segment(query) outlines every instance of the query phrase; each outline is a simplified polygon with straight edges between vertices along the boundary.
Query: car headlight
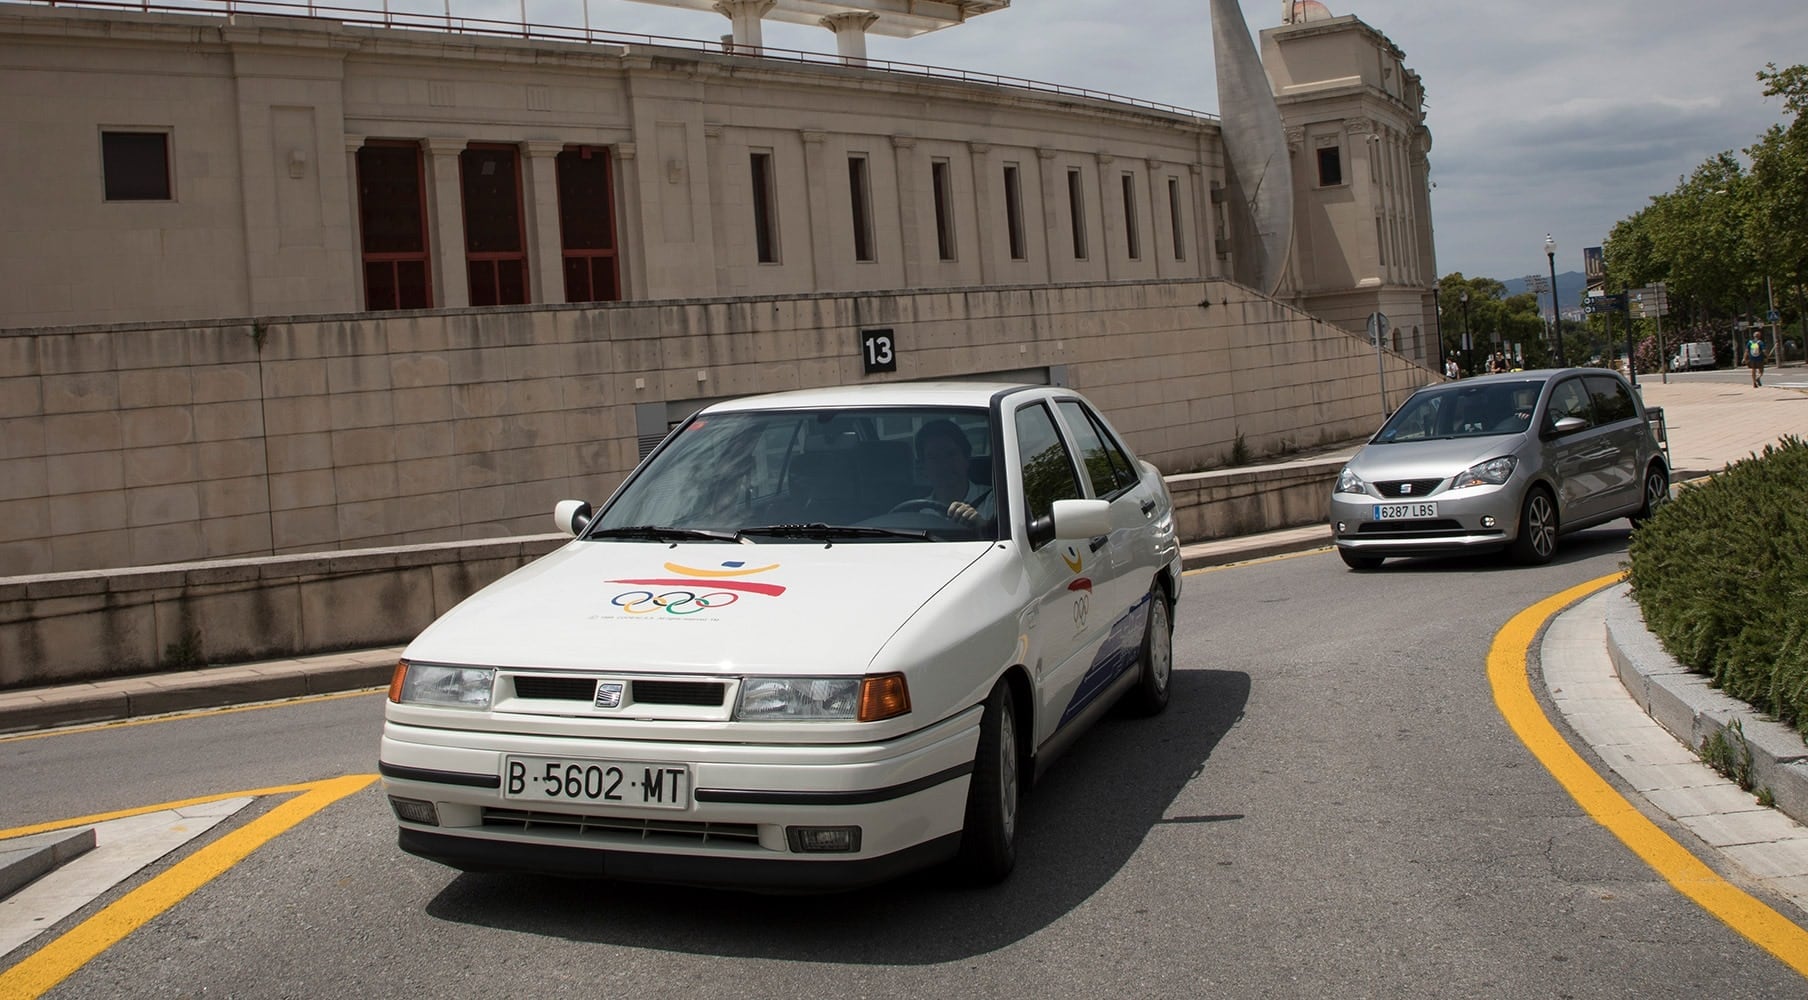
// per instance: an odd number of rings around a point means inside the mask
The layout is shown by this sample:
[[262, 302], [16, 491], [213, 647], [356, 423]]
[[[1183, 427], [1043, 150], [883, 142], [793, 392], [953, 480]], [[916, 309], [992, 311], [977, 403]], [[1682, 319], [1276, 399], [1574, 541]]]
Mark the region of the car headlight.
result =
[[746, 677], [741, 685], [736, 717], [744, 721], [876, 721], [907, 713], [910, 709], [907, 687], [901, 673], [862, 677], [808, 678]]
[[1457, 489], [1474, 486], [1504, 484], [1511, 476], [1516, 466], [1516, 459], [1511, 456], [1505, 456], [1478, 464], [1457, 475], [1453, 481], [1452, 488]]
[[458, 667], [400, 661], [392, 678], [389, 696], [391, 701], [400, 704], [421, 704], [470, 709], [488, 709], [491, 703], [495, 671], [491, 668]]
[[1334, 492], [1343, 493], [1367, 494], [1367, 484], [1346, 466], [1340, 473]]

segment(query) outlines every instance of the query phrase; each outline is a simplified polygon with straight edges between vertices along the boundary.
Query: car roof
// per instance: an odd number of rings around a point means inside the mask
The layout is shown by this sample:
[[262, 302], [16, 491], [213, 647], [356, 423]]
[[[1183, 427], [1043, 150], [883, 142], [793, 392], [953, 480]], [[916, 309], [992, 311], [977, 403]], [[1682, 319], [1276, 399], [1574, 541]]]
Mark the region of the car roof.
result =
[[1480, 375], [1441, 384], [1450, 387], [1533, 381], [1547, 382], [1569, 373], [1605, 375], [1618, 375], [1618, 373], [1606, 368], [1574, 367], [1570, 368], [1551, 368]]
[[983, 408], [998, 394], [1011, 391], [1057, 390], [1061, 387], [1004, 382], [945, 381], [941, 382], [884, 382], [794, 390], [745, 397], [719, 402], [708, 407], [705, 412], [791, 409], [796, 408], [847, 408], [893, 406], [955, 406]]

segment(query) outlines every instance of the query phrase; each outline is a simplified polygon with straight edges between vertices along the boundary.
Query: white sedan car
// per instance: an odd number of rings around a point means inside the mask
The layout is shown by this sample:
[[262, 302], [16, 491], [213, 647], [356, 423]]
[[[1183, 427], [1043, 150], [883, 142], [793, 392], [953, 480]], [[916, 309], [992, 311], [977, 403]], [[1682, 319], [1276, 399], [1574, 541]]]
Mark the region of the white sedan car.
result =
[[1119, 700], [1152, 715], [1169, 700], [1172, 612], [1183, 582], [1170, 498], [1156, 469], [1136, 459], [1094, 407], [1069, 389], [1017, 385], [895, 383], [774, 394], [710, 406], [673, 430], [598, 512], [579, 500], [559, 503], [554, 518], [575, 540], [473, 595], [424, 631], [406, 650], [389, 691], [379, 765], [404, 851], [464, 870], [535, 872], [784, 891], [856, 887], [950, 860], [975, 882], [1003, 879], [1014, 863], [1020, 793], [1086, 727]]

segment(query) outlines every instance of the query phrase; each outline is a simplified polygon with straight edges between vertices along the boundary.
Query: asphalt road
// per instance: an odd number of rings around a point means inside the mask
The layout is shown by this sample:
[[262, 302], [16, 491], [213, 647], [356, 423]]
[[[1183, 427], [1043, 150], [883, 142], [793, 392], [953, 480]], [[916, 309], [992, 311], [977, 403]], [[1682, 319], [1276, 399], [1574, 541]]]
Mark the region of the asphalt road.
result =
[[[1155, 720], [1111, 719], [1083, 738], [1026, 802], [1019, 867], [1006, 885], [974, 892], [929, 876], [845, 896], [783, 897], [457, 873], [397, 852], [392, 821], [374, 785], [301, 822], [74, 972], [49, 997], [995, 996], [1000, 997], [1808, 997], [1808, 982], [1688, 901], [1584, 814], [1513, 735], [1494, 706], [1484, 664], [1493, 636], [1514, 613], [1553, 593], [1619, 569], [1628, 535], [1621, 523], [1567, 538], [1555, 564], [1530, 570], [1483, 559], [1391, 563], [1382, 573], [1352, 574], [1328, 551], [1189, 575], [1178, 619], [1171, 709]], [[0, 828], [208, 794], [373, 771], [382, 696], [370, 695], [0, 743]]]

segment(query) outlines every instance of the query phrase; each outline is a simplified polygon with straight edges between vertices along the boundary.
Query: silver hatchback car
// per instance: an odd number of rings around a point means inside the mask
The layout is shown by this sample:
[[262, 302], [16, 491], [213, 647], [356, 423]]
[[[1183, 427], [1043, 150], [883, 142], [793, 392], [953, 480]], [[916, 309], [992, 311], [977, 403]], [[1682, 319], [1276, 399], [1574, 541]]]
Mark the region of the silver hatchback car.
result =
[[1625, 516], [1638, 523], [1669, 497], [1669, 468], [1640, 401], [1621, 375], [1608, 369], [1575, 368], [1499, 374], [1426, 387], [1413, 394], [1342, 470], [1330, 502], [1329, 519], [1341, 558], [1354, 570], [1376, 569], [1385, 558], [1509, 549], [1521, 563], [1544, 563], [1554, 557], [1558, 536]]

